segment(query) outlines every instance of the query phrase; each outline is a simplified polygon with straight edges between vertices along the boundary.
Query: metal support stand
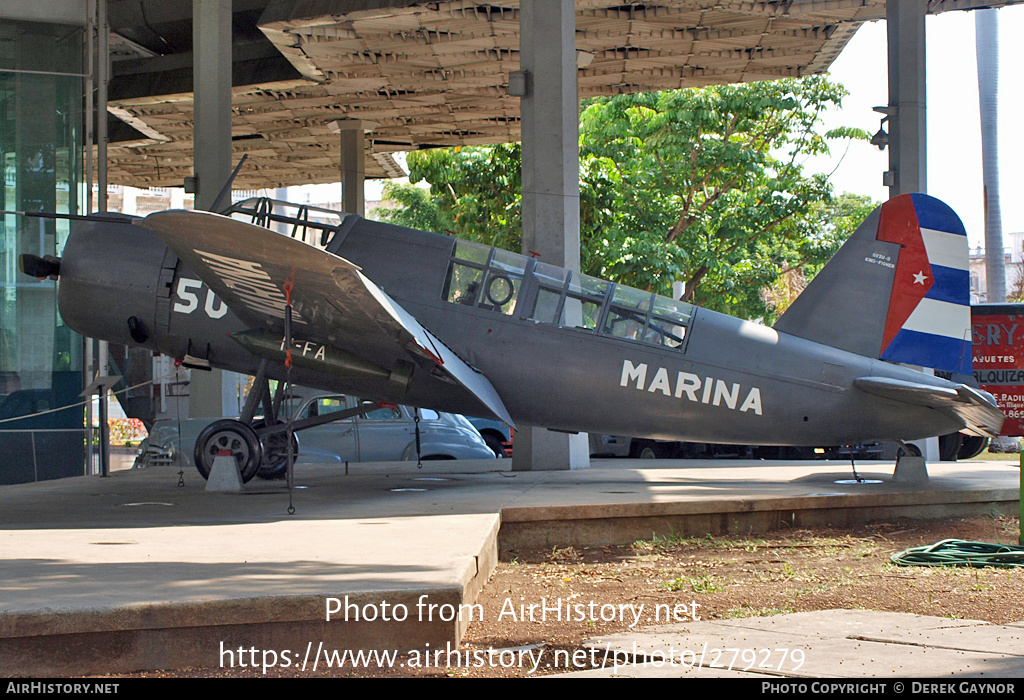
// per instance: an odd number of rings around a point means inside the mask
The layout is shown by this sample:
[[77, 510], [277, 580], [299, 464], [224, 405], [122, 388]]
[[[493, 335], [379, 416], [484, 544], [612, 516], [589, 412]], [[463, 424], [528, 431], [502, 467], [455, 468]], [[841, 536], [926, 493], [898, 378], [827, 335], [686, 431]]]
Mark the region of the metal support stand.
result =
[[415, 439], [417, 458], [417, 468], [422, 469], [422, 461], [421, 438], [420, 423], [421, 417], [419, 408], [417, 407], [414, 411]]
[[94, 394], [98, 394], [99, 402], [99, 413], [100, 433], [99, 476], [104, 477], [109, 476], [109, 427], [107, 417], [108, 413], [107, 406], [107, 392], [121, 380], [121, 376], [102, 376], [97, 378], [80, 393], [80, 397], [87, 398]]
[[[294, 515], [296, 511], [293, 498], [294, 490], [294, 464], [295, 456], [293, 447], [294, 425], [294, 412], [291, 408], [289, 400], [289, 410], [286, 418], [287, 424], [286, 432], [287, 448], [287, 457], [286, 476], [289, 499], [287, 511], [288, 515]], [[291, 293], [294, 285], [288, 281], [284, 286], [286, 298], [285, 313], [285, 344], [287, 351], [285, 364], [286, 370], [287, 398], [291, 399], [292, 385], [291, 375], [292, 359], [292, 316]]]
[[[240, 418], [241, 421], [247, 424], [251, 424], [256, 411], [265, 396], [268, 396], [268, 384], [266, 375], [267, 371], [268, 363], [267, 359], [261, 359], [257, 372], [255, 376], [252, 388], [246, 398]], [[267, 425], [271, 424], [275, 418], [269, 411], [265, 417]]]
[[854, 450], [854, 446], [852, 444], [850, 447], [850, 455], [851, 467], [853, 474], [854, 479], [859, 483], [863, 482], [863, 480], [857, 472], [855, 464]]

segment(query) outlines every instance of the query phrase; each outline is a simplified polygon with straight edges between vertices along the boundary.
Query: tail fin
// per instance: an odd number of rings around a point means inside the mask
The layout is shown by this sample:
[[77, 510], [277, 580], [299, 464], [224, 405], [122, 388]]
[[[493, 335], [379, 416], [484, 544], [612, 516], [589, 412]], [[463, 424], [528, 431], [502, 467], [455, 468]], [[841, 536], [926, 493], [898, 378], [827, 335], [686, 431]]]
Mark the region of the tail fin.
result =
[[963, 224], [954, 212], [943, 202], [921, 193], [895, 196], [872, 213], [777, 322], [775, 330], [866, 356], [965, 374], [971, 374], [970, 291], [967, 238]]

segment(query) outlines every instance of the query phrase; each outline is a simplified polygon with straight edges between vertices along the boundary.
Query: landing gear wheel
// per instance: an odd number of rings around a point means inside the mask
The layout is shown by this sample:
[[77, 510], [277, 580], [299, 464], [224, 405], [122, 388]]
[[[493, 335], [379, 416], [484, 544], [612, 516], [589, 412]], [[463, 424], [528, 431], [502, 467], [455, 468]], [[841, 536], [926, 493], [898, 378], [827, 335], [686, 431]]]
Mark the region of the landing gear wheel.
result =
[[225, 419], [213, 422], [200, 433], [196, 440], [194, 454], [194, 462], [198, 471], [204, 479], [208, 479], [214, 461], [221, 451], [228, 451], [237, 463], [243, 483], [251, 480], [256, 474], [260, 466], [262, 457], [262, 448], [255, 431], [247, 425], [237, 420]]
[[968, 460], [978, 456], [988, 447], [990, 440], [986, 437], [963, 435], [962, 444], [957, 456], [958, 460]]
[[[287, 432], [279, 432], [262, 436], [261, 441], [263, 452], [263, 457], [255, 476], [265, 480], [278, 480], [286, 478], [287, 472]], [[293, 432], [292, 436], [293, 456], [297, 458], [299, 451], [299, 443], [297, 434]], [[261, 420], [253, 422], [253, 428], [258, 431], [265, 423]]]
[[651, 441], [646, 441], [638, 448], [637, 457], [641, 459], [667, 459], [673, 456], [676, 446], [671, 443], [659, 443]]
[[910, 443], [902, 443], [897, 452], [897, 459], [905, 455], [915, 457], [920, 457], [922, 454], [920, 449], [917, 445]]
[[959, 432], [950, 434], [939, 436], [939, 452], [941, 461], [956, 461], [962, 446], [964, 436]]

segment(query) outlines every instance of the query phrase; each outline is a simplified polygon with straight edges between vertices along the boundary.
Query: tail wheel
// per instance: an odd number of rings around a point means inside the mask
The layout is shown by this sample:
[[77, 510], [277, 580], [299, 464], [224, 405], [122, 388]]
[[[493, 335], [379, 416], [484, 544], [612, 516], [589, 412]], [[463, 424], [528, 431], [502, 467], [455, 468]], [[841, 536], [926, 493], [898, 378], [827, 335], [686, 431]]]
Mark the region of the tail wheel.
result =
[[229, 453], [238, 466], [242, 482], [248, 482], [255, 476], [260, 467], [262, 458], [262, 448], [255, 431], [249, 426], [237, 420], [226, 419], [216, 421], [207, 426], [196, 439], [194, 454], [194, 462], [198, 471], [204, 479], [208, 479], [215, 459], [223, 452]]

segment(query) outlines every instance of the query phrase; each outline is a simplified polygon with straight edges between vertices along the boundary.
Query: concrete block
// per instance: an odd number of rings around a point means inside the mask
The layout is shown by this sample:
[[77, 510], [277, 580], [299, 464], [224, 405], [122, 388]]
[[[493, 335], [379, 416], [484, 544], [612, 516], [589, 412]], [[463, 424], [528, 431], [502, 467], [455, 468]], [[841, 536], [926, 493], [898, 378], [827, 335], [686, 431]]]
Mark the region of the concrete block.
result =
[[927, 483], [929, 479], [927, 469], [927, 465], [924, 457], [904, 454], [897, 458], [897, 461], [893, 479], [894, 483], [909, 484], [920, 484]]
[[206, 491], [237, 492], [242, 492], [242, 482], [236, 460], [229, 454], [220, 454], [215, 459], [205, 489]]

